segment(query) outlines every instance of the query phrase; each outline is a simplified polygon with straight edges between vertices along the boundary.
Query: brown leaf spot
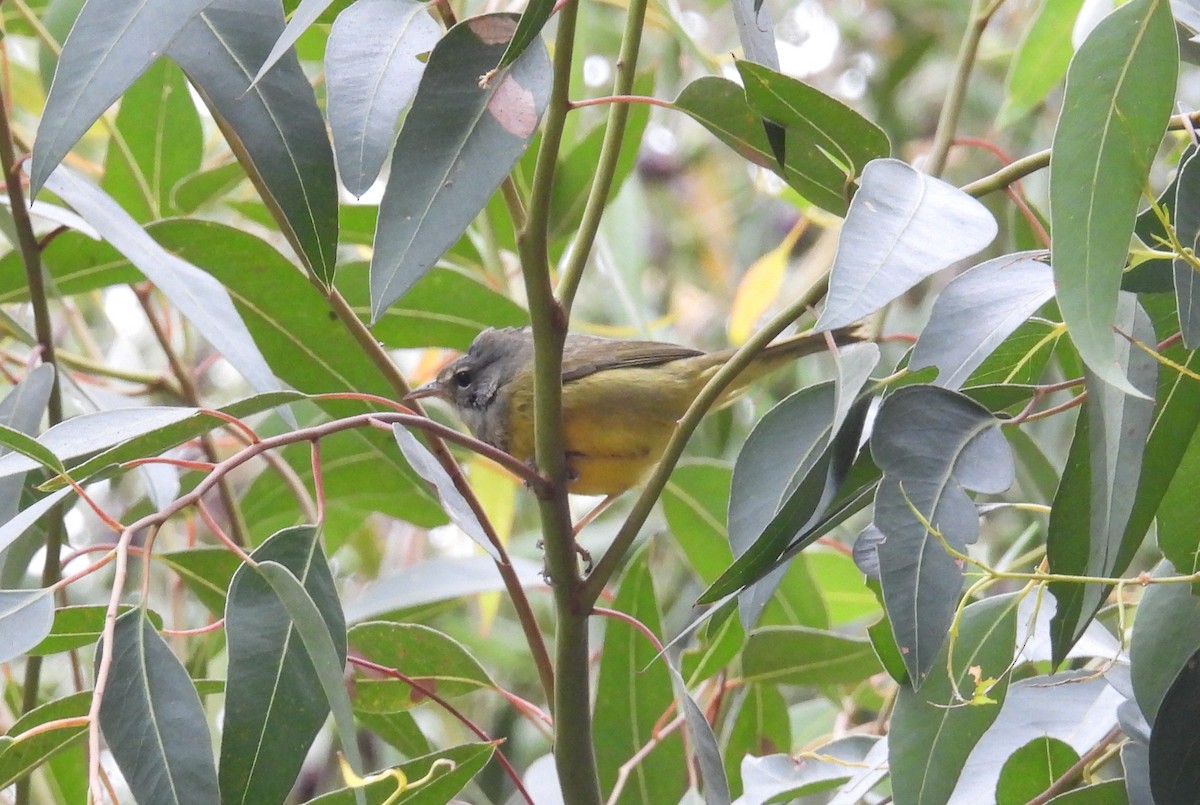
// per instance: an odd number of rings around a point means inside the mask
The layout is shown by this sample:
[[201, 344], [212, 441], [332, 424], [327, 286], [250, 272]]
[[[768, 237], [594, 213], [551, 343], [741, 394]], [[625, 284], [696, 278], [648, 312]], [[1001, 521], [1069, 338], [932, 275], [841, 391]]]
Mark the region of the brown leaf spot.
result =
[[514, 136], [523, 139], [530, 138], [537, 126], [537, 112], [532, 94], [509, 75], [505, 74], [487, 103], [487, 110], [505, 130]]
[[486, 45], [495, 45], [507, 43], [511, 38], [516, 29], [516, 22], [511, 18], [505, 16], [489, 15], [468, 20], [467, 24], [472, 32]]

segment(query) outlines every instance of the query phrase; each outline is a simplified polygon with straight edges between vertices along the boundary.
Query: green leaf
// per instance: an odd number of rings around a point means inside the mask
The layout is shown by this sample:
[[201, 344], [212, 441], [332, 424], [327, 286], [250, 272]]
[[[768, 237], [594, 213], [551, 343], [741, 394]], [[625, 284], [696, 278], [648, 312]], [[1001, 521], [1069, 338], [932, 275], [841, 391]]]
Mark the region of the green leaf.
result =
[[137, 801], [150, 803], [211, 805], [219, 800], [217, 778], [207, 720], [195, 687], [185, 669], [153, 627], [143, 610], [135, 609], [117, 619], [112, 646], [112, 661], [108, 675], [108, 686], [100, 706], [99, 723], [110, 750]]
[[0, 590], [0, 663], [6, 663], [35, 647], [49, 634], [52, 628], [54, 609], [53, 593], [50, 588], [27, 590]]
[[1060, 311], [1079, 353], [1098, 378], [1130, 394], [1141, 394], [1117, 369], [1118, 343], [1112, 328], [1117, 321], [1118, 294], [1139, 200], [1145, 189], [1152, 160], [1161, 141], [1173, 103], [1178, 63], [1176, 36], [1168, 0], [1130, 0], [1099, 23], [1075, 55], [1069, 68], [1065, 97], [1055, 133], [1050, 164], [1050, 216], [1053, 230], [1052, 259]]
[[393, 153], [392, 168], [381, 204], [371, 269], [372, 320], [378, 320], [391, 304], [404, 295], [461, 235], [528, 146], [549, 97], [551, 71], [545, 46], [530, 47], [508, 68], [480, 87], [480, 78], [495, 66], [517, 27], [512, 14], [488, 14], [464, 20], [449, 31], [434, 48]]
[[[1089, 370], [1086, 374], [1089, 399], [1076, 427], [1076, 440], [1086, 439], [1086, 465], [1082, 459], [1084, 447], [1073, 442], [1065, 471], [1052, 508], [1047, 537], [1047, 553], [1051, 573], [1108, 577], [1123, 573], [1144, 537], [1150, 521], [1144, 518], [1131, 534], [1131, 517], [1136, 502], [1145, 449], [1153, 424], [1158, 365], [1154, 358], [1127, 342], [1117, 350], [1119, 369], [1139, 395], [1134, 397], [1103, 381]], [[1051, 628], [1055, 661], [1061, 661], [1108, 596], [1106, 585], [1053, 582], [1050, 586], [1058, 605]], [[1116, 326], [1144, 343], [1155, 343], [1152, 323], [1133, 295], [1122, 292]], [[1148, 506], [1143, 510], [1146, 516], [1154, 509]]]
[[[675, 100], [675, 107], [695, 119], [722, 142], [742, 157], [759, 166], [773, 171], [812, 204], [839, 215], [846, 214], [851, 188], [848, 172], [823, 155], [813, 158], [812, 147], [787, 147], [782, 167], [766, 134], [761, 113], [752, 107], [745, 90], [737, 84], [724, 78], [704, 76], [688, 84]], [[795, 134], [785, 132], [786, 138], [812, 137], [811, 125], [805, 124], [802, 131]], [[794, 151], [807, 159], [795, 158]], [[740, 68], [748, 62], [739, 62]]]
[[313, 91], [294, 53], [288, 53], [262, 81], [250, 88], [252, 67], [262, 63], [285, 26], [278, 3], [273, 0], [214, 0], [203, 10], [171, 45], [168, 52], [196, 86], [281, 229], [313, 277], [326, 286], [332, 282], [336, 257], [338, 217], [337, 181], [332, 150]]
[[1071, 33], [1084, 0], [1049, 0], [1042, 3], [1033, 21], [1026, 29], [1009, 66], [1005, 81], [1005, 98], [997, 115], [997, 127], [1006, 128], [1033, 110], [1065, 75], [1073, 52]]
[[[946, 548], [947, 544], [961, 553], [978, 538], [978, 513], [966, 489], [995, 494], [1005, 491], [1015, 478], [1011, 452], [991, 413], [959, 394], [938, 387], [917, 385], [901, 388], [886, 399], [877, 414], [871, 439], [871, 452], [885, 476], [876, 493], [874, 523], [885, 539], [876, 547], [886, 610], [912, 680], [917, 687], [932, 667], [950, 626], [961, 590], [962, 570]], [[931, 525], [942, 537], [930, 533]]]
[[[45, 468], [56, 474], [65, 472], [65, 466], [53, 450], [46, 446], [43, 441], [4, 425], [0, 425], [0, 446], [7, 448], [0, 457], [0, 477], [22, 474], [32, 469]], [[47, 431], [43, 438], [51, 431]]]
[[[37, 432], [46, 409], [55, 377], [55, 368], [47, 363], [32, 370], [12, 388], [0, 403], [0, 425], [30, 437]], [[5, 569], [12, 571], [23, 570], [21, 559], [4, 551], [34, 523], [39, 515], [29, 513], [28, 508], [22, 517], [21, 507], [25, 478], [23, 473], [0, 479], [0, 579]], [[4, 584], [0, 581], [0, 586], [18, 586]]]
[[[414, 564], [396, 573], [382, 576], [364, 587], [361, 591], [346, 607], [347, 620], [353, 623], [380, 618], [399, 611], [421, 607], [462, 597], [504, 590], [504, 585], [491, 558], [481, 555], [456, 558], [447, 557], [431, 559]], [[512, 561], [515, 573], [523, 587], [544, 586], [541, 564], [514, 557]]]
[[395, 139], [397, 124], [401, 113], [412, 100], [425, 65], [421, 56], [430, 50], [442, 33], [425, 5], [407, 0], [360, 0], [338, 16], [331, 30], [325, 55], [325, 73], [329, 117], [341, 180], [351, 194], [360, 198], [372, 186]]
[[832, 685], [855, 684], [880, 671], [879, 663], [869, 642], [810, 627], [792, 626], [788, 627], [766, 627], [751, 632], [742, 656], [743, 674], [745, 681], [795, 685]]
[[858, 735], [831, 741], [797, 759], [787, 754], [778, 754], [762, 757], [745, 757], [742, 761], [742, 772], [745, 782], [744, 805], [756, 805], [785, 802], [830, 790], [855, 776], [865, 767], [870, 768], [872, 750], [882, 745], [876, 737]]
[[[99, 638], [103, 630], [107, 609], [107, 605], [76, 605], [54, 609], [52, 626], [44, 639], [28, 652], [31, 655], [46, 655], [64, 652], [95, 643]], [[151, 625], [156, 629], [162, 629], [162, 620], [160, 615], [153, 611], [147, 611], [147, 617]], [[118, 614], [123, 614], [131, 609], [131, 605], [123, 605]]]
[[161, 218], [172, 210], [171, 197], [175, 184], [200, 168], [203, 151], [203, 136], [200, 120], [183, 76], [177, 66], [160, 58], [124, 93], [116, 122], [116, 131], [110, 140], [106, 155], [102, 187], [136, 220], [145, 221]]
[[713, 805], [731, 805], [731, 796], [722, 761], [720, 749], [706, 710], [699, 705], [677, 669], [669, 661], [667, 666], [678, 701], [679, 708], [684, 715], [691, 751], [702, 780], [702, 792], [706, 803]]
[[271, 391], [279, 388], [279, 384], [260, 354], [224, 288], [208, 274], [160, 247], [114, 200], [97, 187], [66, 168], [59, 168], [46, 179], [46, 187], [66, 201], [147, 277], [223, 356], [259, 391]]
[[169, 199], [171, 207], [183, 214], [191, 214], [202, 208], [224, 201], [248, 176], [238, 160], [234, 159], [214, 167], [200, 170], [180, 179], [172, 188]]
[[[435, 346], [465, 351], [480, 332], [488, 327], [522, 326], [529, 324], [528, 313], [507, 296], [480, 281], [462, 269], [439, 265], [427, 272], [402, 299], [390, 307], [372, 328], [372, 334], [389, 349]], [[369, 315], [368, 264], [350, 263], [338, 267], [338, 286], [347, 300], [363, 318]]]
[[530, 0], [520, 17], [516, 28], [496, 67], [496, 71], [501, 71], [514, 63], [540, 36], [542, 30], [550, 18], [555, 6], [554, 0]]
[[211, 613], [220, 616], [225, 612], [227, 591], [235, 573], [242, 563], [241, 559], [227, 548], [196, 548], [180, 551], [156, 554], [155, 558], [175, 571], [184, 584]]
[[300, 0], [291, 14], [287, 24], [275, 41], [269, 53], [261, 63], [250, 85], [251, 90], [255, 87], [266, 73], [272, 68], [287, 51], [293, 47], [306, 30], [316, 22], [334, 0]]
[[[1000, 712], [1008, 687], [1008, 667], [1013, 655], [1016, 627], [1018, 596], [1006, 595], [985, 599], [966, 608], [950, 662], [947, 667], [948, 644], [944, 645], [934, 666], [940, 670], [928, 677], [918, 693], [904, 686], [899, 691], [889, 733], [889, 760], [895, 801], [919, 805], [947, 802], [972, 749]], [[955, 688], [969, 700], [976, 693], [972, 670], [976, 665], [981, 678], [998, 680], [985, 693], [994, 703], [979, 702], [965, 705], [954, 697]], [[953, 675], [953, 685], [944, 670], [948, 667]]]
[[[745, 507], [747, 533], [753, 530], [751, 521], [764, 521], [763, 515], [770, 515], [756, 538], [700, 597], [699, 603], [711, 603], [762, 579], [847, 516], [857, 505], [843, 498], [844, 487], [853, 484], [852, 471], [867, 410], [866, 399], [854, 403], [839, 426], [837, 417], [845, 398], [854, 398], [854, 392], [839, 385], [831, 406], [824, 384], [797, 392], [778, 406], [781, 412], [769, 422], [765, 416], [755, 432], [765, 428], [780, 438], [782, 444], [794, 444], [792, 437], [779, 435], [780, 425], [799, 415], [808, 422], [802, 444], [808, 439], [815, 439], [820, 452], [814, 456], [810, 448], [784, 458], [774, 446], [762, 455], [775, 455], [779, 462], [775, 467], [765, 465], [745, 446], [739, 456], [739, 465], [745, 456], [757, 470], [742, 475], [757, 477], [766, 488], [776, 491], [782, 496], [770, 511], [755, 512], [752, 506]], [[763, 596], [771, 585], [765, 584], [740, 603], [743, 620], [748, 623], [756, 619], [756, 610], [764, 604]], [[744, 487], [752, 498], [758, 496], [752, 483]], [[836, 427], [837, 431], [831, 441], [828, 434]], [[778, 473], [780, 464], [787, 469], [784, 473]], [[780, 480], [786, 480], [786, 487], [780, 487]]]
[[[483, 770], [495, 751], [495, 745], [488, 743], [462, 745], [414, 759], [393, 767], [400, 770], [410, 782], [422, 779], [428, 774], [434, 762], [443, 759], [451, 761], [453, 768], [440, 767], [431, 781], [419, 787], [409, 789], [394, 800], [387, 799], [397, 792], [396, 780], [390, 776], [366, 786], [365, 791], [368, 805], [443, 805], [455, 801], [454, 797]], [[355, 802], [354, 792], [349, 789], [340, 789], [309, 800], [307, 805], [350, 805]]]
[[1195, 726], [1200, 716], [1200, 651], [1189, 658], [1166, 692], [1151, 732], [1149, 752], [1150, 785], [1156, 805], [1182, 805], [1194, 801], [1195, 793], [1200, 787], [1200, 755], [1195, 739]]
[[[1192, 147], [1191, 152], [1181, 160], [1175, 183], [1176, 196], [1172, 211], [1177, 238], [1184, 247], [1191, 247], [1194, 255], [1197, 241], [1200, 236], [1200, 205], [1196, 198], [1200, 188], [1200, 160], [1196, 156], [1200, 151]], [[1186, 260], [1176, 256], [1172, 266], [1182, 338], [1185, 345], [1192, 351], [1200, 347], [1200, 273]]]
[[[108, 242], [94, 240], [81, 232], [67, 231], [50, 241], [42, 251], [43, 265], [48, 275], [48, 282], [60, 296], [69, 296], [113, 285], [137, 282], [143, 275]], [[13, 250], [0, 259], [0, 303], [26, 302], [29, 296], [19, 250]]]
[[[310, 596], [305, 587], [287, 567], [275, 561], [260, 561], [254, 569], [270, 586], [285, 609], [300, 638], [333, 716], [344, 754], [351, 768], [358, 774], [363, 774], [363, 762], [358, 746], [352, 710], [343, 679], [346, 656], [346, 637], [344, 621], [339, 616], [333, 624], [327, 622], [324, 614]], [[340, 609], [340, 603], [335, 598], [332, 604]], [[337, 629], [338, 633], [332, 634], [330, 629]]]
[[[732, 792], [736, 795], [742, 794], [743, 783], [741, 767], [750, 755], [758, 756], [789, 752], [791, 748], [791, 731], [787, 711], [787, 704], [776, 685], [758, 683], [745, 685], [733, 708], [734, 715], [725, 747], [725, 771]], [[730, 619], [729, 623], [737, 623], [736, 619]]]
[[357, 709], [355, 716], [359, 723], [408, 757], [418, 757], [429, 753], [433, 750], [411, 713], [407, 711], [400, 711], [384, 714], [368, 713]]
[[[19, 741], [0, 745], [0, 787], [5, 789], [57, 754], [81, 741], [87, 732], [87, 725], [81, 725], [42, 732]], [[16, 738], [48, 722], [69, 718], [79, 718], [88, 714], [93, 693], [89, 690], [75, 693], [38, 706], [23, 715], [13, 723], [6, 733], [7, 737]]]
[[[295, 624], [269, 583], [249, 565], [242, 565], [235, 574], [228, 593], [225, 621], [229, 663], [221, 747], [220, 779], [223, 802], [257, 803], [282, 801], [291, 789], [310, 745], [329, 714], [329, 703]], [[303, 526], [279, 531], [250, 554], [257, 562], [277, 562], [295, 574], [320, 611], [341, 663], [345, 661], [345, 625], [333, 580], [313, 526]]]
[[[602, 790], [610, 792], [617, 778], [618, 769], [653, 738], [655, 724], [674, 702], [671, 675], [657, 649], [639, 630], [624, 622], [608, 619], [605, 625], [605, 634], [596, 691], [597, 706], [594, 715], [595, 754]], [[623, 805], [676, 802], [683, 792], [685, 781], [683, 746], [680, 734], [676, 732], [664, 738], [633, 770], [617, 802]], [[612, 608], [635, 618], [654, 634], [661, 634], [661, 622], [646, 553], [642, 552], [627, 566]]]
[[1080, 759], [1078, 753], [1063, 741], [1053, 738], [1041, 737], [1029, 742], [1012, 753], [1004, 764], [996, 791], [996, 805], [1023, 805], [1040, 795], [1062, 776]]
[[710, 463], [681, 463], [672, 473], [662, 497], [662, 505], [668, 528], [694, 571], [705, 585], [711, 584], [733, 560], [725, 525], [732, 471], [726, 466]]
[[90, 0], [82, 9], [64, 44], [35, 142], [30, 181], [32, 194], [36, 194], [67, 153], [91, 126], [167, 48], [172, 41], [211, 0], [181, 0], [169, 3], [130, 4], [120, 0]]
[[936, 365], [939, 370], [936, 386], [958, 389], [984, 364], [986, 358], [1053, 296], [1054, 291], [1051, 267], [1040, 259], [1045, 252], [1024, 252], [989, 260], [957, 276], [937, 295], [928, 325], [922, 330], [907, 365], [912, 370]]
[[1050, 800], [1046, 805], [1130, 805], [1131, 801], [1126, 792], [1125, 779], [1113, 779], [1091, 785], [1082, 786], [1059, 795]]
[[[226, 287], [269, 365], [288, 386], [310, 393], [352, 391], [393, 397], [394, 390], [341, 322], [337, 320], [324, 296], [274, 248], [255, 236], [223, 224], [176, 219], [151, 226], [150, 231], [167, 248], [202, 267]], [[405, 463], [389, 434], [356, 430], [321, 441], [330, 508], [361, 520], [367, 512], [381, 511], [426, 527], [446, 522], [436, 501]], [[247, 519], [272, 517], [271, 526], [295, 524], [295, 497], [274, 473], [259, 475], [245, 503]], [[378, 409], [359, 402], [323, 401], [320, 408], [334, 418]], [[285, 458], [305, 478], [311, 478], [311, 459], [307, 445], [298, 450], [284, 450]]]
[[[1172, 683], [1192, 655], [1200, 650], [1200, 601], [1187, 583], [1152, 584], [1148, 587], [1137, 610], [1137, 619], [1131, 642], [1130, 672], [1132, 685], [1138, 706], [1149, 724], [1154, 725], [1162, 701]], [[1155, 577], [1176, 575], [1178, 571], [1168, 562], [1163, 562], [1154, 573]]]
[[[72, 465], [67, 472], [76, 479], [82, 480], [109, 466], [145, 456], [153, 456], [202, 434], [222, 427], [226, 421], [194, 407], [146, 406], [141, 408], [121, 409], [81, 415], [67, 420], [45, 431], [37, 440], [37, 459], [14, 452], [0, 457], [0, 477], [33, 469], [51, 460], [61, 469], [63, 462], [87, 456], [85, 460]], [[305, 395], [280, 391], [246, 398], [216, 410], [237, 417], [243, 417], [301, 399]], [[11, 440], [11, 432], [0, 431], [0, 440]]]
[[[379, 665], [394, 669], [432, 689], [441, 697], [450, 698], [496, 686], [487, 672], [461, 644], [443, 633], [429, 627], [411, 623], [369, 622], [354, 626], [349, 633], [350, 643], [361, 656]], [[425, 700], [424, 694], [399, 679], [372, 674], [357, 680], [355, 708], [370, 713], [390, 713], [409, 709]]]
[[746, 637], [739, 619], [717, 613], [699, 629], [699, 639], [697, 647], [686, 650], [681, 657], [681, 673], [686, 675], [689, 683], [694, 684], [715, 675], [735, 661], [745, 643]]
[[786, 161], [807, 165], [830, 161], [843, 175], [842, 185], [824, 188], [848, 201], [852, 183], [871, 160], [888, 157], [892, 148], [884, 131], [842, 102], [800, 81], [754, 61], [740, 60], [735, 63], [743, 80], [747, 99], [751, 107], [766, 119], [783, 127], [786, 132]]
[[826, 304], [816, 325], [822, 331], [848, 326], [892, 301], [925, 278], [979, 252], [995, 239], [997, 224], [989, 211], [979, 202], [949, 184], [925, 174], [896, 159], [873, 160], [863, 172], [861, 186], [853, 199], [840, 235], [838, 249], [830, 275]]
[[41, 517], [45, 515], [58, 503], [69, 495], [74, 494], [74, 490], [69, 487], [65, 487], [36, 501], [5, 522], [0, 527], [0, 551], [4, 551], [18, 541]]

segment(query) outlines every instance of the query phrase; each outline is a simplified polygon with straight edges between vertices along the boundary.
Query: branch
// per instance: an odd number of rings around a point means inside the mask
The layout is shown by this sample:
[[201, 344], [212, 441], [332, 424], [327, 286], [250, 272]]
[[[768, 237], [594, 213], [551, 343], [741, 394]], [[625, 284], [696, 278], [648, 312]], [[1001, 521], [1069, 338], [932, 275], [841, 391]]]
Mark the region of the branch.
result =
[[824, 277], [801, 297], [780, 313], [743, 345], [721, 369], [714, 374], [679, 422], [659, 462], [611, 544], [587, 578], [581, 591], [580, 605], [589, 607], [594, 604], [641, 529], [665, 486], [691, 435], [724, 390], [774, 338], [824, 296], [828, 287], [828, 278]]
[[[558, 298], [564, 309], [569, 313], [590, 255], [611, 190], [625, 134], [630, 107], [628, 103], [616, 103], [611, 106], [594, 178], [574, 241], [558, 286]], [[634, 84], [639, 50], [648, 0], [629, 0], [621, 48], [616, 63], [616, 72], [612, 95], [618, 98], [629, 98]]]
[[991, 19], [1003, 0], [974, 0], [971, 7], [970, 22], [964, 36], [957, 56], [954, 76], [945, 102], [941, 110], [933, 143], [926, 167], [927, 172], [934, 177], [940, 177], [944, 170], [947, 156], [953, 140], [965, 98], [970, 75], [975, 63], [981, 38]]

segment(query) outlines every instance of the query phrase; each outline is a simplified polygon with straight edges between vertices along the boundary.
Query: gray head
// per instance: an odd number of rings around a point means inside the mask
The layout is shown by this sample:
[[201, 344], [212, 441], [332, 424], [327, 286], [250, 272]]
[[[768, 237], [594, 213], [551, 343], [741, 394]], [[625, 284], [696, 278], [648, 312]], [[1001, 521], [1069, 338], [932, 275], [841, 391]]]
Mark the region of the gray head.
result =
[[473, 433], [480, 439], [495, 444], [499, 435], [495, 430], [504, 426], [500, 421], [488, 422], [484, 415], [496, 400], [503, 386], [532, 361], [532, 339], [528, 328], [489, 328], [478, 335], [466, 353], [443, 368], [436, 379], [412, 391], [405, 399], [438, 397], [452, 404]]

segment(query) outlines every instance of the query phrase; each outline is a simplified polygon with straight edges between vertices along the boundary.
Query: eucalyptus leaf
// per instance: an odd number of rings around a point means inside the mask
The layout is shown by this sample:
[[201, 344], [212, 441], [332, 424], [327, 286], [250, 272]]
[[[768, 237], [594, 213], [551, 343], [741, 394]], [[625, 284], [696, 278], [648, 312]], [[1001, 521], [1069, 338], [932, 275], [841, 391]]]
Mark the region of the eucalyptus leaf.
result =
[[948, 632], [960, 592], [962, 571], [950, 550], [961, 552], [978, 537], [978, 515], [966, 489], [989, 493], [1006, 491], [1015, 477], [1011, 452], [991, 413], [966, 397], [938, 387], [917, 385], [902, 388], [884, 400], [877, 415], [871, 439], [872, 456], [885, 474], [876, 494], [874, 524], [885, 538], [876, 548], [886, 609], [911, 678], [918, 685], [931, 668]]
[[[1161, 704], [1170, 686], [1189, 660], [1200, 648], [1200, 601], [1187, 583], [1153, 584], [1146, 589], [1138, 608], [1137, 626], [1132, 635], [1130, 665], [1131, 679], [1136, 701], [1147, 722], [1154, 724]], [[1170, 563], [1163, 561], [1153, 574], [1157, 577], [1176, 575], [1177, 571]]]
[[408, 462], [419, 475], [434, 486], [436, 493], [446, 512], [454, 523], [496, 561], [501, 561], [500, 553], [485, 531], [476, 514], [450, 476], [433, 455], [402, 425], [393, 425], [393, 434], [397, 443]]
[[286, 54], [265, 77], [251, 88], [252, 73], [266, 58], [285, 26], [278, 0], [211, 0], [171, 46], [167, 54], [181, 66], [221, 126], [228, 143], [253, 181], [274, 218], [312, 276], [326, 286], [333, 281], [338, 235], [338, 199], [334, 159], [325, 124], [312, 89], [293, 51]]
[[913, 350], [908, 366], [911, 371], [934, 365], [939, 369], [936, 385], [956, 390], [979, 368], [990, 353], [1054, 295], [1052, 268], [1040, 259], [1045, 252], [1022, 252], [987, 261], [954, 278], [937, 297], [928, 324], [922, 331]]
[[[27, 373], [23, 380], [12, 388], [0, 403], [0, 425], [29, 436], [34, 436], [44, 415], [55, 379], [55, 368], [48, 364], [44, 364]], [[7, 523], [18, 513], [24, 478], [19, 475], [0, 480], [0, 524]], [[5, 547], [5, 539], [0, 535], [0, 552]]]
[[551, 71], [546, 47], [539, 43], [527, 49], [512, 65], [480, 84], [499, 61], [518, 24], [511, 14], [489, 14], [467, 19], [452, 28], [438, 43], [429, 57], [417, 94], [394, 148], [390, 176], [381, 203], [371, 268], [372, 320], [377, 320], [390, 305], [404, 295], [461, 235], [531, 142], [549, 97]]
[[[610, 792], [622, 765], [652, 739], [657, 720], [675, 704], [671, 675], [657, 649], [640, 630], [621, 620], [610, 619], [605, 623], [604, 645], [596, 687], [596, 701], [603, 704], [595, 709], [593, 726], [597, 767], [602, 789]], [[617, 803], [621, 805], [639, 805], [650, 802], [676, 802], [683, 793], [684, 779], [678, 772], [683, 768], [684, 752], [681, 736], [677, 732], [663, 737], [633, 770]], [[655, 634], [661, 634], [661, 620], [646, 551], [642, 551], [626, 567], [612, 608], [631, 616]]]
[[1111, 330], [1117, 319], [1118, 295], [1139, 201], [1172, 110], [1178, 65], [1177, 38], [1168, 0], [1131, 0], [1107, 16], [1094, 28], [1071, 61], [1063, 105], [1055, 132], [1050, 165], [1050, 216], [1053, 232], [1052, 257], [1059, 309], [1081, 357], [1098, 378], [1128, 394], [1141, 394], [1117, 368], [1119, 339]]
[[980, 251], [996, 237], [997, 222], [982, 204], [951, 185], [920, 172], [896, 159], [877, 159], [867, 165], [841, 231], [838, 249], [831, 271], [826, 305], [816, 325], [819, 332], [850, 325], [889, 303], [923, 279]]
[[[1181, 161], [1175, 183], [1175, 202], [1172, 210], [1177, 239], [1186, 247], [1191, 247], [1195, 255], [1197, 240], [1200, 236], [1200, 202], [1196, 199], [1200, 191], [1200, 160], [1196, 159], [1200, 151], [1192, 147], [1190, 153]], [[1189, 350], [1200, 348], [1200, 272], [1184, 258], [1176, 257], [1173, 263], [1176, 299], [1183, 341]]]
[[1150, 785], [1156, 805], [1183, 805], [1194, 800], [1196, 791], [1200, 788], [1200, 756], [1194, 737], [1194, 727], [1200, 716], [1200, 650], [1191, 656], [1178, 673], [1164, 697], [1151, 732], [1149, 751], [1149, 769]]
[[[208, 723], [196, 689], [186, 670], [151, 624], [144, 610], [137, 608], [118, 618], [114, 632], [107, 688], [100, 709], [100, 727], [117, 764], [137, 801], [170, 805], [212, 805], [220, 800]], [[99, 651], [111, 650], [102, 645]]]
[[433, 47], [442, 33], [425, 5], [407, 0], [360, 0], [339, 15], [330, 32], [325, 58], [325, 70], [329, 117], [341, 181], [354, 196], [361, 197], [374, 183], [394, 141], [400, 115], [412, 100], [425, 65], [421, 57]]
[[34, 147], [30, 181], [32, 194], [36, 194], [77, 141], [121, 95], [163, 52], [196, 15], [213, 0], [174, 0], [168, 3], [129, 3], [122, 0], [90, 0], [83, 7], [63, 46]]
[[6, 663], [22, 655], [39, 644], [50, 632], [53, 624], [54, 606], [52, 591], [48, 589], [28, 590], [0, 590], [0, 663]]
[[157, 287], [196, 328], [257, 391], [272, 391], [280, 388], [280, 384], [261, 355], [225, 290], [213, 277], [163, 249], [123, 210], [105, 193], [66, 168], [59, 168], [45, 180], [46, 187], [69, 203]]
[[[220, 785], [223, 803], [252, 803], [282, 801], [291, 789], [310, 746], [330, 711], [328, 700], [296, 624], [270, 584], [252, 566], [243, 564], [235, 574], [228, 592], [225, 614], [225, 631], [228, 644], [229, 664], [220, 755]], [[300, 526], [275, 533], [250, 555], [258, 562], [275, 562], [287, 568], [301, 583], [319, 611], [333, 641], [338, 661], [344, 664], [346, 653], [345, 625], [335, 587], [314, 526]]]
[[[893, 792], [897, 801], [916, 803], [946, 802], [963, 774], [963, 766], [976, 744], [998, 718], [1009, 688], [1007, 670], [1013, 654], [1018, 596], [1004, 594], [977, 602], [965, 608], [957, 640], [941, 648], [937, 673], [930, 675], [919, 692], [901, 686], [897, 698], [888, 741]], [[964, 705], [955, 697], [956, 690], [969, 699], [975, 694], [975, 676], [982, 680], [996, 680], [986, 689], [987, 700]], [[948, 665], [946, 654], [952, 649]], [[946, 676], [947, 668], [954, 680]]]
[[[1124, 385], [1135, 389], [1135, 397], [1089, 370], [1086, 374], [1089, 394], [1085, 415], [1080, 417], [1067, 466], [1053, 504], [1047, 538], [1047, 552], [1051, 573], [1108, 577], [1122, 573], [1145, 536], [1147, 524], [1131, 533], [1128, 528], [1137, 499], [1144, 455], [1154, 420], [1158, 365], [1154, 358], [1126, 341], [1118, 347], [1116, 371], [1128, 378]], [[1079, 636], [1107, 597], [1107, 586], [1096, 584], [1052, 583], [1050, 587], [1059, 605], [1052, 626], [1055, 659], [1060, 659]], [[1154, 343], [1153, 325], [1134, 295], [1121, 292], [1115, 326], [1143, 343]]]
[[742, 778], [745, 784], [745, 792], [738, 805], [763, 805], [774, 802], [781, 802], [826, 791], [850, 779], [867, 757], [871, 749], [881, 742], [879, 738], [863, 735], [838, 739], [822, 745], [798, 758], [785, 754], [768, 755], [760, 757], [748, 756], [741, 760]]

